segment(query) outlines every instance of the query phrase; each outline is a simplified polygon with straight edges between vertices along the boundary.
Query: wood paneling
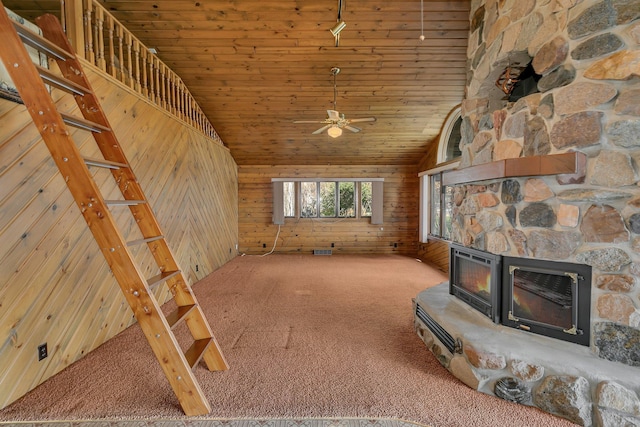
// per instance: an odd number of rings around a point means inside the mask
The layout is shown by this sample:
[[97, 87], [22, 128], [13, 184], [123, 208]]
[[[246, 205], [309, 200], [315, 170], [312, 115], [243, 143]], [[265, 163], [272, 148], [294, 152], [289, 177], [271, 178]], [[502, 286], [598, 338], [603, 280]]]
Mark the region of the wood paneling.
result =
[[[133, 322], [130, 310], [36, 129], [22, 105], [0, 99], [0, 274], [0, 407], [5, 406], [124, 329]], [[88, 74], [113, 127], [154, 210], [177, 260], [192, 283], [236, 256], [238, 212], [237, 185], [237, 167], [228, 150], [148, 103], [110, 79], [98, 75], [87, 65]], [[133, 250], [141, 269], [151, 276], [157, 267], [147, 249], [141, 247]], [[115, 214], [118, 222], [130, 241], [139, 232], [130, 215], [124, 212]], [[108, 172], [95, 168], [96, 181], [103, 184], [103, 192], [107, 198], [118, 191]], [[95, 146], [87, 142], [93, 138], [75, 129], [74, 139], [85, 155], [97, 158]], [[72, 99], [55, 92], [54, 97], [59, 109], [69, 111], [75, 107]], [[49, 357], [38, 362], [37, 345], [47, 342]], [[168, 291], [161, 286], [156, 295], [162, 302], [168, 298]]]
[[414, 256], [417, 250], [418, 210], [419, 183], [415, 167], [375, 166], [291, 166], [239, 166], [239, 225], [240, 251], [249, 254], [265, 254], [273, 248], [279, 226], [272, 224], [272, 178], [384, 178], [384, 224], [372, 225], [369, 219], [334, 219], [286, 218], [278, 236], [275, 253], [310, 253], [315, 249], [332, 249], [334, 254], [347, 253], [397, 253]]
[[[181, 77], [240, 165], [336, 164], [367, 165], [416, 165], [435, 140], [450, 110], [461, 102], [465, 87], [470, 0], [425, 0], [422, 16], [420, 0], [385, 1], [363, 0], [344, 2], [342, 17], [348, 26], [341, 32], [339, 47], [329, 31], [336, 23], [338, 4], [336, 0], [301, 1], [297, 0], [200, 0], [100, 0], [101, 4], [149, 47], [156, 48], [160, 58]], [[321, 124], [292, 124], [294, 120], [325, 120], [327, 109], [333, 109], [333, 79], [330, 70], [333, 66], [342, 68], [337, 80], [337, 110], [351, 118], [375, 116], [378, 122], [363, 124], [358, 135], [347, 131], [335, 140], [324, 134], [311, 135]], [[34, 17], [47, 9], [56, 9], [59, 2], [48, 0], [5, 0], [5, 4], [27, 17]], [[425, 41], [419, 40], [422, 30], [423, 17]]]
[[446, 241], [432, 239], [427, 243], [420, 243], [418, 249], [418, 258], [435, 266], [443, 272], [448, 273], [449, 269], [449, 243]]

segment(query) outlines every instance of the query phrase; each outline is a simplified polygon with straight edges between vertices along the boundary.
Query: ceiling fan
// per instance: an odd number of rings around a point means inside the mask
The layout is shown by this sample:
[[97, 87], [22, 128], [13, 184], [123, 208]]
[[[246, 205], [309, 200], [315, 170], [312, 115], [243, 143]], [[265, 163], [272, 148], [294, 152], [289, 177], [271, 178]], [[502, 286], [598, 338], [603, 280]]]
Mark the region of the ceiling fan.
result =
[[339, 113], [336, 109], [336, 100], [337, 94], [336, 77], [340, 70], [338, 67], [331, 68], [331, 72], [334, 78], [334, 91], [333, 110], [327, 110], [328, 117], [321, 121], [315, 121], [299, 120], [292, 122], [296, 124], [307, 123], [319, 123], [324, 124], [324, 126], [311, 133], [317, 135], [327, 130], [328, 135], [334, 138], [336, 138], [342, 135], [343, 129], [347, 129], [354, 133], [361, 132], [360, 128], [351, 125], [352, 123], [367, 122], [375, 122], [377, 118], [373, 117], [350, 119], [346, 119], [344, 114]]

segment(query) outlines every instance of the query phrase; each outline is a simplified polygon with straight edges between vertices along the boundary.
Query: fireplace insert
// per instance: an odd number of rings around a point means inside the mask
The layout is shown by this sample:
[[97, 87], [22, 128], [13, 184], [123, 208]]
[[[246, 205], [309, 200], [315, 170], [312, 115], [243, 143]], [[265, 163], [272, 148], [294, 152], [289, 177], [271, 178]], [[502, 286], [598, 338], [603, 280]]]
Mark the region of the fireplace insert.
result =
[[589, 346], [590, 336], [591, 282], [591, 267], [587, 265], [532, 259], [505, 257], [503, 259], [502, 294], [502, 307], [501, 320], [504, 325], [582, 345]]
[[496, 323], [500, 322], [500, 306], [501, 256], [451, 243], [450, 247], [449, 292], [482, 313]]

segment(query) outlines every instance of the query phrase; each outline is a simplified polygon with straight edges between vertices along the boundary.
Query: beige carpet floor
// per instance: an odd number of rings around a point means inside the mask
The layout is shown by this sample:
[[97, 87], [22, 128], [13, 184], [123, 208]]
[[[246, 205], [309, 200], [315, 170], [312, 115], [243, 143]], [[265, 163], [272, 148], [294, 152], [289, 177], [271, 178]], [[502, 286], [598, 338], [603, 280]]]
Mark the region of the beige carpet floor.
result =
[[[194, 289], [230, 365], [230, 371], [210, 372], [200, 365], [195, 372], [214, 409], [208, 418], [231, 419], [304, 419], [323, 418], [400, 419], [433, 426], [533, 426], [566, 427], [571, 423], [529, 407], [512, 403], [473, 391], [455, 379], [435, 359], [414, 332], [411, 299], [421, 290], [447, 279], [442, 273], [411, 258], [399, 256], [346, 256], [273, 255], [265, 257], [238, 257], [195, 285]], [[25, 420], [181, 420], [185, 419], [139, 328], [133, 326], [0, 412], [0, 421]]]

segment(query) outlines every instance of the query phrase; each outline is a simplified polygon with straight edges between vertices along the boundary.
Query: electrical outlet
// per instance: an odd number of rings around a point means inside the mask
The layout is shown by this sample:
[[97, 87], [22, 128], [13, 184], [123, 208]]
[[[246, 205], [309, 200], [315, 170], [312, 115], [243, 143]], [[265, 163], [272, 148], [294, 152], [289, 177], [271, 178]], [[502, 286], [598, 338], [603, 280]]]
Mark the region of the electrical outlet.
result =
[[47, 344], [45, 341], [45, 343], [38, 346], [38, 360], [40, 361], [48, 357], [48, 351]]
[[398, 247], [398, 243], [396, 242], [394, 242], [394, 246], [393, 244], [394, 248], [396, 248]]
[[332, 249], [333, 248], [335, 247], [335, 243], [332, 242], [331, 245]]
[[266, 243], [263, 243], [263, 248], [266, 248]]
[[200, 271], [199, 270], [199, 265], [196, 264], [195, 269], [196, 272]]

